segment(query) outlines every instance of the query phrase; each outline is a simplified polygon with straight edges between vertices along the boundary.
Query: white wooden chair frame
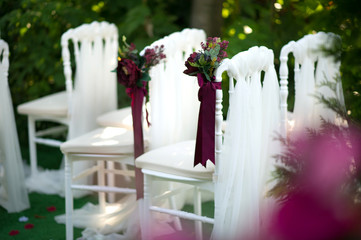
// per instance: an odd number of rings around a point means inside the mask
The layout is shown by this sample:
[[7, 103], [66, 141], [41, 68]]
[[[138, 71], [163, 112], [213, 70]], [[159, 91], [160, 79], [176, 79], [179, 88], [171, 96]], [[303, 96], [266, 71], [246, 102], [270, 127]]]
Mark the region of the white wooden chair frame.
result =
[[[75, 154], [65, 154], [65, 183], [66, 227], [66, 239], [69, 240], [73, 239], [74, 234], [73, 229], [73, 194], [72, 190], [86, 190], [98, 192], [98, 199], [100, 210], [104, 212], [106, 205], [106, 197], [105, 193], [114, 193], [135, 194], [137, 190], [129, 188], [114, 187], [114, 181], [115, 175], [120, 175], [130, 177], [135, 177], [135, 174], [133, 170], [118, 170], [111, 168], [106, 169], [104, 161], [118, 162], [123, 164], [134, 165], [134, 157], [129, 155], [95, 154]], [[73, 177], [72, 167], [73, 161], [81, 161], [79, 160], [92, 161], [97, 160], [97, 165], [80, 173]], [[97, 185], [81, 185], [72, 183], [77, 180], [93, 174], [97, 172]], [[108, 183], [109, 187], [105, 185], [105, 177], [112, 182]]]
[[[280, 79], [280, 99], [281, 121], [281, 136], [286, 137], [287, 137], [288, 133], [288, 111], [287, 106], [288, 108], [287, 100], [289, 92], [288, 89], [288, 78], [289, 72], [287, 63], [288, 59], [288, 54], [294, 51], [295, 49], [296, 42], [294, 41], [290, 41], [289, 43], [282, 47], [280, 55], [280, 67], [279, 71]], [[295, 75], [295, 81], [297, 81], [297, 77], [300, 70], [299, 65], [299, 64], [296, 58], [295, 59], [294, 71]]]
[[[329, 39], [327, 37], [337, 37], [337, 35], [330, 33], [318, 32], [320, 33], [306, 35], [302, 38], [296, 41], [291, 41], [282, 47], [280, 54], [280, 66], [279, 70], [280, 82], [280, 97], [281, 119], [281, 134], [283, 137], [287, 137], [290, 129], [289, 123], [289, 119], [287, 100], [289, 92], [288, 89], [288, 81], [289, 71], [287, 61], [288, 63], [288, 56], [291, 52], [294, 55], [296, 51], [307, 51], [310, 49], [315, 49], [323, 44], [326, 44]], [[294, 80], [296, 84], [299, 78], [300, 69], [300, 65], [299, 60], [295, 55], [294, 60]], [[306, 38], [311, 38], [314, 45], [307, 46], [302, 49], [299, 43]], [[320, 50], [318, 54], [318, 58], [319, 57], [324, 54]], [[326, 37], [322, 40], [321, 36]], [[319, 34], [323, 34], [324, 35], [316, 36]]]

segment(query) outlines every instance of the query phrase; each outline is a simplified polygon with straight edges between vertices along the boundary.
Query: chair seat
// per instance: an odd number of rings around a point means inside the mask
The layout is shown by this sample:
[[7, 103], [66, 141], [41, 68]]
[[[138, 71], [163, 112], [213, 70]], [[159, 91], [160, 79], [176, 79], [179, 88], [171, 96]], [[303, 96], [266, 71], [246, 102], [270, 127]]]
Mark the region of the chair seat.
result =
[[97, 124], [103, 127], [119, 127], [123, 128], [132, 129], [132, 122], [131, 107], [127, 107], [119, 109], [103, 114], [96, 119]]
[[31, 101], [22, 104], [17, 107], [17, 111], [21, 114], [30, 115], [41, 115], [61, 117], [63, 116], [66, 117], [67, 115], [68, 108], [67, 95], [66, 91], [62, 91], [54, 94], [48, 95], [44, 97]]
[[194, 160], [195, 144], [195, 140], [190, 140], [158, 148], [147, 152], [136, 159], [136, 166], [139, 168], [162, 172], [169, 174], [173, 174], [179, 176], [194, 178], [198, 179], [211, 180], [214, 170], [214, 165], [209, 160], [207, 163], [207, 167], [205, 168], [199, 164], [195, 167], [193, 167]]
[[[60, 147], [62, 152], [65, 154], [73, 153], [78, 154], [117, 155], [126, 155], [133, 154], [134, 150], [133, 139], [133, 131], [125, 128], [119, 128], [107, 127], [105, 128], [99, 128], [92, 131], [76, 138], [67, 141], [63, 143]], [[148, 146], [147, 133], [146, 131], [144, 134], [144, 142], [145, 148]]]

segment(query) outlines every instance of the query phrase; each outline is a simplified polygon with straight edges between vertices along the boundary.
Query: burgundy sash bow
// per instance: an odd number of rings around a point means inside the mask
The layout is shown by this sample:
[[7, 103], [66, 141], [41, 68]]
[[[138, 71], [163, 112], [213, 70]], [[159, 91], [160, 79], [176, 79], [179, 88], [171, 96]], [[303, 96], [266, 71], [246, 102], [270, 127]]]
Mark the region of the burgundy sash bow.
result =
[[[131, 106], [132, 112], [133, 127], [134, 145], [134, 159], [143, 154], [144, 152], [143, 130], [142, 125], [142, 112], [144, 97], [147, 93], [145, 86], [141, 88], [136, 86], [135, 87], [126, 89], [127, 94], [132, 98]], [[142, 199], [144, 194], [143, 183], [143, 174], [139, 168], [135, 167], [135, 173], [136, 191], [137, 199]]]
[[207, 81], [203, 74], [198, 73], [197, 75], [198, 83], [200, 87], [198, 94], [198, 98], [201, 103], [200, 108], [198, 120], [198, 125], [196, 143], [195, 151], [194, 166], [200, 163], [205, 167], [208, 159], [215, 164], [215, 115], [216, 93], [216, 89], [221, 89], [221, 82]]

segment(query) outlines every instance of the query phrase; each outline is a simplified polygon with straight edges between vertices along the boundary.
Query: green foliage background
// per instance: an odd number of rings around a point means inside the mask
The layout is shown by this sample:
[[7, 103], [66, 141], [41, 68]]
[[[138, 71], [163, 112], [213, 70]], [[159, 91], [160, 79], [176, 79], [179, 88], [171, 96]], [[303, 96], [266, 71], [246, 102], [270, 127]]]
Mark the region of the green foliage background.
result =
[[[116, 24], [119, 30], [119, 35], [126, 35], [129, 42], [134, 42], [139, 49], [161, 37], [190, 26], [192, 0], [124, 0], [120, 1], [102, 0], [65, 0], [61, 1], [51, 0], [0, 0], [0, 24], [1, 38], [9, 43], [10, 51], [10, 59], [9, 82], [13, 99], [14, 107], [24, 102], [58, 91], [65, 90], [61, 53], [60, 36], [67, 30], [85, 23], [105, 20]], [[224, 0], [222, 12], [223, 20], [222, 38], [230, 41], [228, 51], [230, 57], [254, 45], [263, 45], [274, 50], [276, 68], [278, 69], [278, 59], [281, 47], [292, 40], [296, 40], [307, 34], [317, 31], [334, 32], [342, 37], [341, 71], [347, 109], [354, 119], [361, 120], [360, 99], [361, 85], [361, 32], [360, 25], [361, 11], [356, 0]], [[16, 115], [19, 136], [22, 146], [27, 146], [26, 117]], [[119, 85], [119, 106], [129, 105], [129, 99], [124, 95], [124, 90]], [[292, 98], [293, 80], [290, 76], [290, 108], [292, 108]], [[227, 87], [226, 81], [223, 86]]]

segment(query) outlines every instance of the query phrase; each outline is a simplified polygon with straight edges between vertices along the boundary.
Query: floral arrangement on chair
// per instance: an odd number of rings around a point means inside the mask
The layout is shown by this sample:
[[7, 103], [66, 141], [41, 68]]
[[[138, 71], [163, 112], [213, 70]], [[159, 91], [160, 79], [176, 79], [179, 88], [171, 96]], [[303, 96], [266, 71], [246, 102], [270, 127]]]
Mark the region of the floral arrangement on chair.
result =
[[164, 45], [158, 46], [153, 47], [155, 48], [148, 48], [145, 50], [144, 55], [140, 55], [134, 43], [128, 44], [125, 37], [123, 35], [122, 41], [123, 45], [121, 47], [119, 52], [118, 63], [117, 70], [116, 68], [118, 82], [128, 88], [133, 88], [136, 86], [140, 87], [144, 87], [144, 82], [150, 81], [149, 70], [154, 66], [158, 64], [162, 59], [166, 58], [166, 55], [163, 53], [164, 49]]
[[[126, 87], [127, 94], [132, 98], [131, 104], [133, 125], [134, 147], [134, 159], [144, 153], [143, 129], [142, 126], [142, 110], [144, 98], [147, 94], [146, 87], [147, 83], [151, 80], [149, 74], [149, 70], [167, 56], [163, 53], [164, 47], [163, 45], [145, 49], [144, 54], [139, 54], [134, 43], [127, 44], [125, 37], [123, 35], [122, 41], [123, 45], [121, 47], [119, 52], [118, 63], [116, 70], [118, 82]], [[143, 175], [140, 169], [135, 168], [135, 175], [137, 199], [143, 198]]]
[[208, 160], [215, 164], [215, 113], [216, 93], [216, 89], [221, 89], [221, 82], [215, 82], [214, 70], [220, 65], [223, 59], [227, 57], [226, 51], [229, 41], [223, 41], [217, 37], [209, 37], [205, 43], [201, 43], [202, 50], [198, 52], [193, 52], [189, 57], [185, 63], [187, 69], [182, 73], [192, 76], [197, 76], [198, 82], [200, 89], [198, 95], [199, 101], [201, 102], [199, 116], [195, 151], [194, 166], [198, 165], [200, 163], [205, 167]]
[[223, 59], [227, 57], [226, 50], [228, 46], [229, 41], [221, 41], [221, 39], [217, 37], [209, 37], [205, 43], [201, 42], [202, 50], [204, 51], [194, 52], [192, 53], [185, 63], [185, 65], [187, 68], [184, 73], [191, 76], [195, 76], [199, 73], [204, 75], [208, 82], [214, 80], [214, 71], [220, 64]]

